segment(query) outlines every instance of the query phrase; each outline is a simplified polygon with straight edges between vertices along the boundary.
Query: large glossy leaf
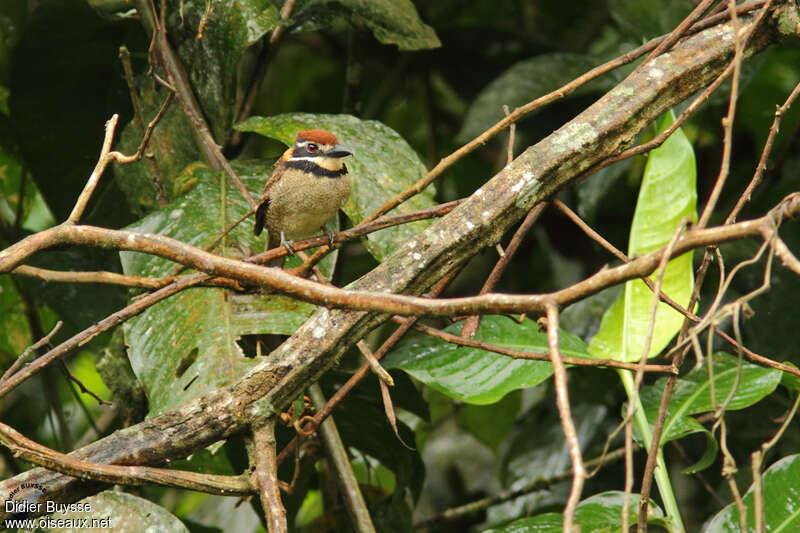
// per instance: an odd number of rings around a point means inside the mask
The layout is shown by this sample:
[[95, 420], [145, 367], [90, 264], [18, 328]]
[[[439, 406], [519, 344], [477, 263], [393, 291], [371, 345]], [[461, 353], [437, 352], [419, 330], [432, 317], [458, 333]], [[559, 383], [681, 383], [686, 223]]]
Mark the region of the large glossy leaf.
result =
[[[252, 117], [236, 126], [238, 130], [253, 132], [278, 140], [290, 146], [293, 142], [297, 131], [310, 128], [321, 128], [333, 132], [340, 142], [353, 150], [354, 155], [346, 161], [348, 168], [353, 177], [353, 188], [350, 198], [343, 209], [353, 223], [357, 223], [387, 200], [419, 180], [427, 172], [419, 157], [403, 138], [392, 129], [376, 121], [363, 121], [349, 115], [330, 115], [295, 113], [266, 117]], [[429, 225], [426, 220], [378, 231], [370, 234], [366, 241], [367, 248], [380, 261], [403, 242]], [[399, 206], [389, 213], [403, 213], [434, 206], [435, 189], [429, 185], [423, 192]]]
[[[668, 244], [681, 220], [694, 220], [696, 216], [696, 174], [694, 153], [691, 145], [682, 130], [678, 129], [658, 148], [650, 152], [631, 228], [628, 253], [629, 257], [647, 253], [662, 247]], [[650, 309], [653, 293], [642, 280], [626, 282], [624, 292], [604, 315], [600, 329], [590, 342], [589, 351], [596, 356], [634, 362], [642, 356], [650, 318]], [[662, 291], [681, 305], [687, 305], [693, 288], [692, 252], [690, 252], [669, 261], [663, 280]], [[657, 307], [656, 320], [648, 357], [652, 357], [661, 351], [679, 330], [684, 320], [683, 316], [662, 301]], [[674, 114], [670, 110], [657, 121], [657, 130], [662, 131], [674, 122]]]
[[[115, 180], [122, 191], [132, 212], [143, 216], [159, 207], [155, 178], [161, 179], [167, 200], [172, 200], [185, 193], [186, 184], [180, 180], [186, 177], [182, 172], [190, 163], [203, 159], [193, 132], [193, 127], [182, 109], [174, 101], [152, 133], [147, 149], [154, 157], [123, 165], [115, 164], [114, 169]], [[142, 108], [143, 120], [147, 123], [155, 117], [166, 97], [166, 91], [162, 88], [157, 88], [152, 81], [146, 81], [140, 85], [139, 96]], [[119, 138], [118, 150], [129, 155], [135, 153], [141, 143], [144, 131], [132, 120], [123, 128]]]
[[[788, 533], [800, 530], [800, 486], [797, 481], [800, 477], [800, 455], [793, 455], [783, 458], [772, 465], [762, 476], [762, 501], [764, 512], [764, 531]], [[739, 511], [735, 503], [731, 503], [715, 516], [704, 531], [708, 533], [729, 533], [740, 532]], [[755, 531], [754, 508], [754, 489], [752, 485], [743, 498], [743, 502], [747, 510], [748, 531]]]
[[168, 11], [168, 28], [170, 37], [189, 74], [193, 88], [218, 144], [225, 145], [237, 110], [237, 74], [242, 57], [248, 48], [281, 22], [277, 9], [270, 0], [183, 0], [179, 2], [173, 0]]
[[[504, 489], [515, 490], [531, 484], [537, 480], [550, 478], [570, 469], [571, 465], [568, 449], [565, 445], [565, 439], [562, 426], [553, 409], [544, 416], [528, 416], [515, 435], [503, 460], [502, 471], [502, 485]], [[568, 492], [569, 481], [551, 487], [546, 491], [532, 492], [508, 502], [493, 506], [488, 513], [487, 524], [497, 524], [532, 512], [548, 505], [559, 504]], [[607, 414], [607, 409], [601, 405], [574, 404], [572, 412], [579, 442], [584, 451], [605, 428], [603, 421]]]
[[[431, 337], [424, 336], [402, 344], [384, 360], [384, 367], [403, 369], [417, 379], [455, 399], [474, 404], [490, 404], [498, 401], [510, 391], [536, 385], [548, 378], [552, 372], [550, 361], [539, 361], [516, 359], [495, 353], [473, 348], [459, 346]], [[520, 324], [505, 316], [484, 316], [475, 338], [507, 348], [543, 353], [547, 353], [547, 335], [538, 331], [538, 325], [530, 320], [525, 320]], [[585, 343], [577, 337], [562, 331], [559, 338], [562, 355], [588, 357]], [[444, 329], [457, 336], [464, 322], [458, 322]]]
[[[697, 421], [690, 417], [694, 414], [709, 412], [722, 405], [734, 390], [725, 409], [736, 410], [751, 406], [773, 392], [781, 380], [782, 371], [742, 362], [740, 369], [737, 357], [721, 352], [713, 355], [714, 399], [712, 403], [709, 373], [705, 366], [693, 370], [678, 380], [671, 396], [669, 404], [669, 413], [664, 425], [661, 441], [662, 445], [670, 441], [699, 431]], [[667, 379], [661, 378], [651, 386], [643, 387], [640, 396], [648, 421], [654, 424], [660, 401]]]
[[[56, 512], [48, 517], [59, 520], [73, 520], [79, 525], [83, 519], [88, 520], [88, 524], [94, 526], [82, 528], [86, 530], [104, 529], [122, 533], [131, 533], [145, 531], [157, 531], [165, 533], [188, 533], [189, 531], [181, 521], [163, 507], [144, 498], [126, 493], [108, 490], [84, 499], [80, 503], [84, 504], [83, 511]], [[46, 529], [50, 531], [78, 531], [81, 527], [61, 529]]]
[[[230, 383], [258, 363], [257, 358], [246, 358], [237, 342], [242, 335], [269, 333], [291, 334], [316, 307], [280, 295], [236, 294], [220, 288], [195, 288], [181, 293], [158, 304], [125, 324], [126, 341], [129, 345], [132, 368], [147, 390], [151, 413], [159, 413], [207, 391]], [[207, 245], [224, 229], [249, 209], [239, 192], [222, 173], [198, 164], [186, 169], [186, 182], [197, 182], [191, 191], [162, 210], [156, 211], [128, 229], [166, 235], [200, 247]], [[251, 219], [241, 224], [226, 237], [214, 252], [241, 258], [244, 246], [260, 252], [265, 240], [253, 237]], [[143, 276], [166, 275], [174, 266], [167, 260], [142, 254], [122, 252], [121, 256], [124, 273]], [[262, 187], [270, 165], [239, 165], [235, 167], [253, 195]], [[323, 273], [330, 274], [334, 259], [333, 255], [322, 263]]]
[[[620, 491], [610, 491], [594, 495], [581, 502], [576, 509], [573, 522], [580, 528], [581, 533], [609, 533], [621, 531], [622, 508], [624, 493]], [[524, 518], [512, 522], [502, 527], [487, 530], [483, 533], [562, 533], [563, 515], [559, 513], [547, 513], [532, 517]], [[635, 524], [637, 519], [636, 509], [640, 497], [636, 494], [632, 494], [629, 501], [634, 503], [629, 506], [630, 514], [629, 524]], [[660, 519], [663, 515], [659, 508], [651, 501], [649, 523], [664, 523]]]
[[[504, 117], [503, 105], [508, 105], [512, 110], [552, 91], [562, 86], [597, 65], [598, 60], [585, 55], [562, 53], [544, 54], [518, 62], [495, 79], [475, 98], [468, 111], [458, 138], [463, 142], [475, 137]], [[584, 94], [610, 89], [618, 81], [609, 77], [605, 77], [585, 85], [572, 95]]]
[[309, 18], [330, 20], [332, 13], [323, 12], [338, 8], [347, 16], [355, 15], [366, 24], [377, 40], [385, 44], [395, 44], [401, 50], [419, 50], [439, 47], [441, 44], [434, 30], [421, 20], [414, 4], [409, 0], [301, 0], [295, 9], [293, 18], [305, 28], [316, 28], [316, 24], [312, 26], [304, 24]]

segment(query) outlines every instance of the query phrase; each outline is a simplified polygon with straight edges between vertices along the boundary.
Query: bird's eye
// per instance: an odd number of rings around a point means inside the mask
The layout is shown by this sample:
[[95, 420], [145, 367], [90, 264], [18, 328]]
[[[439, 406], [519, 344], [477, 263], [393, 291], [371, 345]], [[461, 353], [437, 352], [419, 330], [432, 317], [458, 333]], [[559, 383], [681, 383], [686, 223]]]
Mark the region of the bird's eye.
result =
[[317, 144], [311, 143], [310, 142], [307, 146], [307, 150], [310, 152], [314, 152], [318, 151], [319, 148]]

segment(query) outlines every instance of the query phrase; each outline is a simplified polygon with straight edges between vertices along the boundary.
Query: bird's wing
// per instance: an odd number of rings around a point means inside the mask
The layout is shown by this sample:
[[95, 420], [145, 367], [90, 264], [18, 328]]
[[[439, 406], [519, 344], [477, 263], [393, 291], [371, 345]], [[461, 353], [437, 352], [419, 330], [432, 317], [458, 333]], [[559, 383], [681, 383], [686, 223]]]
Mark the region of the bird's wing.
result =
[[283, 162], [289, 152], [293, 148], [289, 148], [282, 157], [277, 160], [269, 177], [259, 200], [255, 216], [254, 234], [257, 236], [263, 231], [266, 221], [266, 217], [270, 202], [269, 192], [272, 187], [280, 177], [285, 166]]

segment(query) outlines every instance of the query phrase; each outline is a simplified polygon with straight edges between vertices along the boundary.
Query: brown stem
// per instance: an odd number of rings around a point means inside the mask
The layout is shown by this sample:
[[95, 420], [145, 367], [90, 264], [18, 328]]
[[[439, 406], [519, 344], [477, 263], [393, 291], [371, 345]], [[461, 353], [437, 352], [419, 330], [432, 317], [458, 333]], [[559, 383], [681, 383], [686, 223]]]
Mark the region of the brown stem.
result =
[[253, 428], [253, 449], [255, 468], [254, 476], [258, 487], [262, 506], [265, 513], [269, 533], [287, 533], [288, 529], [286, 511], [281, 499], [277, 469], [276, 452], [276, 443], [274, 433], [275, 418], [273, 417]]
[[572, 463], [573, 481], [569, 496], [563, 514], [563, 531], [567, 533], [578, 533], [580, 528], [574, 526], [574, 516], [587, 475], [569, 402], [566, 370], [559, 350], [559, 315], [557, 307], [552, 303], [547, 306], [547, 331], [549, 354], [552, 365], [556, 398], [556, 402], [570, 457]]

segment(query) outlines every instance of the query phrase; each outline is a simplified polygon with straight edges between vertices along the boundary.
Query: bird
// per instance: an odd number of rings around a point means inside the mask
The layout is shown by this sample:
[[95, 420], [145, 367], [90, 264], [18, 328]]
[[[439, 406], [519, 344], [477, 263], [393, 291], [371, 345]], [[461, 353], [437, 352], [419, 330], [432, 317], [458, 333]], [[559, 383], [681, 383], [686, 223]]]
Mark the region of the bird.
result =
[[[276, 162], [259, 200], [255, 214], [254, 235], [259, 236], [265, 227], [268, 232], [267, 249], [283, 246], [290, 254], [294, 254], [293, 241], [312, 236], [319, 228], [328, 236], [330, 244], [333, 244], [333, 235], [324, 224], [334, 216], [347, 200], [351, 191], [352, 179], [342, 158], [353, 155], [352, 150], [340, 144], [333, 133], [319, 129], [309, 129], [296, 132], [295, 141]], [[282, 267], [287, 257], [283, 256], [269, 262], [268, 266]]]

